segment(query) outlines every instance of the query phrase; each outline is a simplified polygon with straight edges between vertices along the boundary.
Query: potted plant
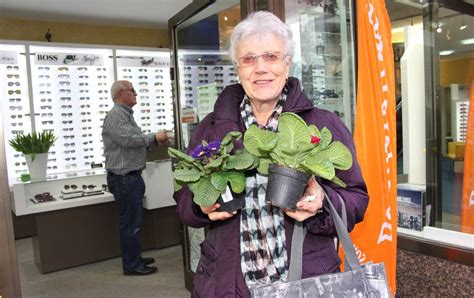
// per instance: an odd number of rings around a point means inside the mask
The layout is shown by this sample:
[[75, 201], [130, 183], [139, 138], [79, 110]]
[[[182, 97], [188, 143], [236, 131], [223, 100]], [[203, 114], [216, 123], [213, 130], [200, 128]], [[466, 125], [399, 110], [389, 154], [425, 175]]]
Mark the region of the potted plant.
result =
[[44, 180], [46, 176], [47, 163], [48, 157], [48, 151], [57, 139], [51, 131], [45, 131], [40, 133], [29, 133], [25, 135], [21, 133], [16, 135], [13, 139], [9, 140], [9, 144], [18, 152], [24, 154], [32, 181]]
[[233, 141], [241, 138], [242, 134], [239, 132], [229, 132], [222, 140], [218, 140], [208, 143], [204, 141], [198, 146], [191, 151], [190, 155], [184, 153], [174, 148], [168, 148], [168, 154], [175, 160], [173, 173], [174, 179], [174, 190], [178, 191], [186, 184], [194, 195], [193, 200], [196, 204], [206, 207], [210, 206], [219, 200], [221, 206], [219, 211], [234, 211], [240, 209], [244, 203], [246, 180], [244, 172], [257, 166], [258, 160], [244, 149], [238, 150], [232, 154], [234, 148]]
[[318, 176], [331, 181], [345, 188], [345, 183], [335, 175], [335, 169], [346, 170], [352, 166], [352, 154], [344, 144], [338, 141], [332, 142], [332, 133], [325, 127], [320, 130], [314, 125], [308, 125], [297, 114], [286, 112], [279, 116], [278, 132], [265, 131], [254, 125], [250, 126], [244, 136], [244, 145], [248, 152], [258, 157], [260, 161], [257, 169], [260, 174], [269, 175], [266, 196], [266, 200], [279, 207], [295, 210], [297, 202], [303, 193], [309, 179], [311, 175]]

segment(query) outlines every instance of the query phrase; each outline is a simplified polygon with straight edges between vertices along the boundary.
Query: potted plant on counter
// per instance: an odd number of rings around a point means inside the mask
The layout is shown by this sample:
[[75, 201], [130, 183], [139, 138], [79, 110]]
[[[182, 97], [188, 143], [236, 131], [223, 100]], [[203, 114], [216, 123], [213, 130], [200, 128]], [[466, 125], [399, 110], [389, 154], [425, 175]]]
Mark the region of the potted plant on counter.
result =
[[219, 211], [234, 211], [240, 209], [244, 203], [246, 180], [244, 172], [256, 167], [258, 160], [244, 149], [231, 154], [234, 148], [233, 141], [241, 138], [241, 132], [229, 132], [222, 140], [218, 140], [208, 143], [204, 141], [198, 146], [191, 151], [190, 155], [184, 153], [174, 148], [168, 148], [168, 154], [175, 160], [173, 173], [174, 179], [174, 190], [177, 191], [185, 185], [189, 187], [194, 196], [193, 201], [197, 204], [205, 207], [213, 205], [217, 200], [221, 206]]
[[17, 134], [13, 139], [9, 140], [9, 144], [18, 152], [21, 152], [25, 157], [31, 178], [32, 181], [38, 181], [45, 180], [47, 167], [48, 153], [50, 148], [57, 139], [53, 133], [49, 131], [45, 131], [40, 133]]
[[244, 136], [244, 145], [248, 152], [258, 157], [260, 161], [257, 169], [261, 175], [269, 175], [265, 200], [279, 207], [294, 210], [298, 201], [301, 197], [311, 175], [318, 176], [331, 181], [345, 188], [345, 183], [335, 175], [335, 169], [346, 170], [352, 166], [352, 154], [344, 144], [338, 141], [332, 142], [332, 133], [325, 127], [320, 130], [314, 125], [308, 125], [298, 115], [288, 112], [281, 114], [279, 118], [278, 132], [274, 132], [262, 130], [255, 125], [250, 126]]

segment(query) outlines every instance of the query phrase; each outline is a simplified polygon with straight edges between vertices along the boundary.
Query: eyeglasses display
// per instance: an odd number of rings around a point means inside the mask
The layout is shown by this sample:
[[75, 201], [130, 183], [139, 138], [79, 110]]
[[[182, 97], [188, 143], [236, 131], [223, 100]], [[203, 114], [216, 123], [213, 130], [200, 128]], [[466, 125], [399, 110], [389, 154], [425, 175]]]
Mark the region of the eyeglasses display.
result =
[[[122, 61], [119, 58], [118, 62], [124, 66], [118, 68], [118, 78], [130, 81], [136, 89], [137, 106], [134, 110], [135, 112], [134, 119], [141, 128], [144, 133], [153, 132], [161, 129], [174, 130], [173, 116], [172, 91], [171, 81], [169, 75], [169, 58], [165, 56], [166, 58], [160, 57], [145, 57], [140, 61], [132, 61], [123, 56]], [[168, 121], [158, 121], [156, 117], [160, 115], [167, 116]], [[158, 105], [163, 105], [162, 111], [157, 111], [152, 108]], [[156, 65], [160, 59], [164, 62], [161, 64]], [[141, 63], [145, 60], [145, 64]]]
[[[159, 59], [143, 58], [143, 53], [123, 56], [130, 57], [137, 55], [132, 60], [137, 62], [126, 66], [118, 60], [122, 50], [117, 50], [117, 55], [112, 55], [112, 49], [109, 54], [91, 49], [97, 59], [91, 62], [81, 59], [91, 55], [80, 54], [89, 51], [84, 48], [75, 50], [70, 48], [52, 47], [46, 49], [42, 46], [28, 45], [23, 47], [24, 51], [18, 51], [17, 64], [0, 64], [0, 91], [6, 99], [1, 101], [1, 109], [4, 113], [5, 139], [10, 139], [14, 134], [31, 132], [33, 126], [36, 132], [52, 131], [58, 139], [50, 151], [47, 175], [58, 175], [63, 172], [73, 175], [76, 171], [89, 170], [92, 165], [105, 162], [101, 132], [104, 118], [113, 105], [110, 95], [110, 87], [114, 80], [114, 68], [117, 68], [117, 79], [125, 79], [131, 81], [137, 91], [137, 102], [134, 118], [144, 131], [156, 132], [161, 129], [174, 130], [172, 94], [168, 52], [159, 53]], [[18, 181], [21, 174], [28, 172], [23, 155], [16, 152], [11, 148], [6, 148], [10, 184]], [[46, 61], [37, 57], [41, 56], [56, 55], [60, 57], [55, 61]], [[30, 68], [26, 67], [26, 59], [30, 59]], [[23, 55], [28, 46], [30, 55]], [[69, 59], [74, 55], [74, 60]]]

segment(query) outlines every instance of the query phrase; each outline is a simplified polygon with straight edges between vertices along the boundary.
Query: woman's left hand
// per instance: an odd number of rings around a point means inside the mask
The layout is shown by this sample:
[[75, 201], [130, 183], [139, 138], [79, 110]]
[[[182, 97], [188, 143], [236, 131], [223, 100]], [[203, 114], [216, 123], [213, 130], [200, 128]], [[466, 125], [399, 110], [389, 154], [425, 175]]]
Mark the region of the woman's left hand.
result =
[[318, 211], [323, 207], [324, 193], [322, 188], [320, 184], [316, 180], [314, 176], [312, 176], [309, 181], [306, 189], [302, 197], [296, 206], [297, 210], [294, 211], [286, 209], [283, 210], [287, 215], [291, 217], [300, 222], [301, 222], [310, 217], [316, 215]]

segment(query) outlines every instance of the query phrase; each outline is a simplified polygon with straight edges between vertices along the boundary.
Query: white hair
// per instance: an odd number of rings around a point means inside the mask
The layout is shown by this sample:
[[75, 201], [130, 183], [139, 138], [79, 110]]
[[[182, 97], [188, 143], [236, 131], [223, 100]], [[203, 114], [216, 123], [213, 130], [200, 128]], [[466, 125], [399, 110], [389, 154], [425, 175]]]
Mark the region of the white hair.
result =
[[118, 95], [119, 92], [127, 88], [126, 84], [129, 83], [130, 85], [130, 82], [126, 80], [118, 80], [114, 82], [111, 87], [111, 93], [112, 99], [115, 103], [116, 102]]
[[250, 37], [257, 36], [261, 38], [272, 34], [280, 38], [284, 43], [286, 55], [292, 57], [294, 50], [293, 34], [289, 26], [283, 22], [275, 15], [267, 11], [259, 11], [251, 14], [245, 19], [240, 22], [233, 30], [230, 40], [229, 54], [234, 64], [237, 62], [236, 49], [238, 45], [242, 40]]

